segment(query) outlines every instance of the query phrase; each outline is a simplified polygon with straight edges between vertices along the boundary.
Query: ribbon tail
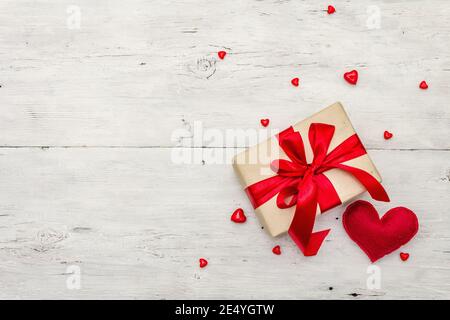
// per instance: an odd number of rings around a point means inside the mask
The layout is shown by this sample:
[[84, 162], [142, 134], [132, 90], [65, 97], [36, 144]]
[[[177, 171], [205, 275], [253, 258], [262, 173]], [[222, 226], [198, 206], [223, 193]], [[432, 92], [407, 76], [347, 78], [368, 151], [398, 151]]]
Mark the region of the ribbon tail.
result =
[[296, 208], [294, 217], [289, 228], [288, 233], [292, 239], [297, 245], [305, 256], [312, 256], [316, 255], [323, 241], [328, 234], [330, 229], [312, 233], [316, 216], [317, 204], [318, 206], [317, 197], [317, 188], [311, 176], [303, 180], [299, 190]]
[[297, 245], [305, 256], [313, 256], [317, 255], [318, 251], [321, 247], [322, 243], [330, 231], [330, 229], [325, 230], [317, 232], [311, 234], [308, 242], [304, 243], [294, 229], [290, 228], [288, 232], [291, 238]]

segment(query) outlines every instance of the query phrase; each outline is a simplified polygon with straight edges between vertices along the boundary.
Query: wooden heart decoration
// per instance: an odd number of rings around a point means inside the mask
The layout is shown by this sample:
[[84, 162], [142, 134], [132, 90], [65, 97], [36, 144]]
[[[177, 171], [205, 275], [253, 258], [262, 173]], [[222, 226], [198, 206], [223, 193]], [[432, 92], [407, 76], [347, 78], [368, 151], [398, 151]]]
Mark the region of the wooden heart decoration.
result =
[[388, 254], [396, 250], [408, 242], [414, 237], [418, 230], [418, 219], [414, 212], [404, 207], [399, 207], [393, 208], [386, 212], [381, 219], [372, 204], [366, 201], [358, 200], [348, 206], [343, 215], [343, 224], [346, 231], [350, 237], [368, 256], [373, 263]]

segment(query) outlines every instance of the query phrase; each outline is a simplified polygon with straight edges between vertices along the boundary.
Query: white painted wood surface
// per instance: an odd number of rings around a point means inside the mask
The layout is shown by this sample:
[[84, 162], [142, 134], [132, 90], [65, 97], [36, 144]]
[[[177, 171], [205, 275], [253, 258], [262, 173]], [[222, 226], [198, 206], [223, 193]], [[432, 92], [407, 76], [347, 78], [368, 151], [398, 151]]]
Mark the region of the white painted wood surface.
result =
[[[450, 298], [450, 138], [450, 6], [446, 0], [414, 1], [335, 1], [336, 15], [326, 15], [327, 1], [109, 1], [103, 0], [49, 1], [1, 0], [0, 11], [0, 298], [125, 298], [129, 299], [210, 298], [336, 298], [361, 299]], [[375, 263], [381, 270], [381, 289], [371, 290], [366, 287], [368, 259], [346, 235], [339, 219], [343, 206], [319, 217], [316, 228], [331, 227], [332, 232], [317, 257], [304, 258], [286, 236], [273, 240], [261, 230], [229, 164], [212, 164], [207, 153], [235, 150], [228, 142], [206, 141], [192, 149], [192, 129], [196, 120], [206, 129], [259, 129], [259, 118], [271, 118], [271, 128], [283, 128], [338, 100], [343, 103], [382, 176], [393, 202], [376, 206], [382, 212], [395, 205], [409, 206], [418, 215], [421, 227], [418, 236], [403, 249], [412, 255], [407, 262], [400, 261], [397, 252]], [[202, 150], [204, 164], [174, 164], [172, 154], [180, 150]], [[68, 265], [81, 267], [81, 290], [67, 289]], [[229, 223], [229, 214], [240, 205], [247, 211], [248, 222], [242, 226]], [[342, 73], [355, 68], [361, 73], [356, 88], [343, 82]], [[81, 29], [68, 29], [67, 20], [73, 17], [72, 5], [81, 9]], [[380, 9], [380, 28], [371, 28], [373, 13]], [[199, 270], [197, 259], [202, 256], [210, 260], [207, 268]], [[270, 252], [275, 243], [282, 246], [283, 254], [277, 257]], [[289, 82], [294, 75], [301, 78], [300, 88], [293, 88]], [[386, 128], [396, 135], [388, 142], [381, 136]], [[229, 53], [223, 61], [216, 59], [216, 52], [223, 49]], [[423, 78], [431, 85], [426, 92], [417, 88]]]

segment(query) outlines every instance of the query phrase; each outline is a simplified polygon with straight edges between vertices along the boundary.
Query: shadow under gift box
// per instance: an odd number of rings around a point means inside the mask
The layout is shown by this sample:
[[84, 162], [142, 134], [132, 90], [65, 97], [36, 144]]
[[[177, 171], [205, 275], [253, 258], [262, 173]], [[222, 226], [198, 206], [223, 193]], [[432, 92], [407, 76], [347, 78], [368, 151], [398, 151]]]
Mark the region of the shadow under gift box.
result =
[[[278, 159], [290, 160], [279, 145], [278, 140], [275, 136], [238, 154], [233, 159], [233, 166], [244, 188], [268, 178], [277, 175], [269, 166], [272, 161]], [[335, 131], [328, 150], [330, 152], [345, 140], [356, 133], [341, 103], [337, 102], [306, 119], [292, 126], [295, 131], [299, 132], [303, 140], [307, 162], [311, 163], [313, 159], [313, 154], [308, 137], [309, 126], [313, 123], [323, 123], [335, 126]], [[261, 223], [271, 236], [277, 236], [288, 231], [295, 212], [295, 206], [284, 209], [279, 208], [276, 201], [277, 195], [255, 209], [256, 214]], [[340, 169], [331, 169], [323, 173], [331, 182], [342, 203], [347, 202], [366, 191], [365, 187], [352, 175]], [[361, 169], [367, 172], [381, 183], [381, 178], [374, 164], [367, 153], [357, 158], [352, 159], [342, 163], [350, 166]], [[318, 205], [317, 214], [321, 213]]]

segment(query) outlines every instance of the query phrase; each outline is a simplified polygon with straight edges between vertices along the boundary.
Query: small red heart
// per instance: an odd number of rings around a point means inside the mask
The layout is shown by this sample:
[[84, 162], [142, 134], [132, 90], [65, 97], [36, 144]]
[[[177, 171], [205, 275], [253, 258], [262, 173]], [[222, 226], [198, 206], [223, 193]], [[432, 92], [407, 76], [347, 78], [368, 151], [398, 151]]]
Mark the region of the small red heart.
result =
[[399, 207], [393, 208], [386, 212], [381, 219], [372, 204], [366, 201], [358, 200], [349, 205], [346, 209], [343, 215], [343, 224], [346, 231], [350, 237], [368, 256], [372, 262], [374, 262], [397, 249], [408, 242], [414, 237], [418, 230], [418, 220], [414, 212], [404, 207]]
[[272, 252], [276, 255], [280, 255], [281, 253], [281, 249], [279, 245], [278, 245], [274, 247], [273, 246]]
[[206, 259], [202, 258], [199, 259], [199, 264], [200, 268], [203, 268], [207, 266], [208, 262]]
[[231, 216], [231, 221], [235, 222], [236, 223], [244, 223], [246, 220], [247, 219], [242, 208], [239, 208], [235, 210]]
[[299, 85], [299, 78], [294, 78], [291, 80], [291, 84], [296, 87], [300, 86]]
[[426, 81], [422, 81], [419, 86], [420, 88], [424, 90], [428, 89], [428, 85]]
[[393, 134], [388, 131], [384, 131], [384, 139], [388, 140], [392, 138], [393, 136]]
[[349, 83], [353, 85], [357, 85], [356, 84], [358, 80], [358, 72], [356, 70], [352, 70], [352, 71], [344, 73], [344, 79]]
[[218, 53], [218, 57], [222, 60], [223, 60], [227, 53], [224, 51], [219, 51]]
[[268, 119], [261, 119], [260, 121], [262, 126], [265, 127], [267, 127], [269, 124], [270, 120]]
[[400, 255], [401, 260], [404, 261], [408, 260], [409, 256], [410, 256], [409, 253], [407, 253], [401, 252]]
[[332, 14], [336, 12], [335, 8], [333, 6], [329, 5], [327, 11], [328, 14]]

